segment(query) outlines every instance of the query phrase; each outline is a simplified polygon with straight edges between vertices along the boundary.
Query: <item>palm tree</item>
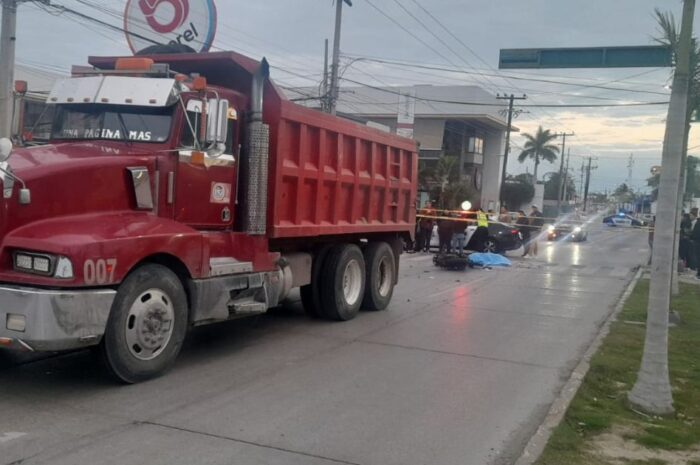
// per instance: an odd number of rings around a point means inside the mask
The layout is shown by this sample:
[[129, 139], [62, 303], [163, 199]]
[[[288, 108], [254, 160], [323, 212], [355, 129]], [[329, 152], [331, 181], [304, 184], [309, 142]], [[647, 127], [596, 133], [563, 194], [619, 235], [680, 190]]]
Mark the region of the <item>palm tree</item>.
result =
[[523, 136], [526, 140], [523, 150], [518, 157], [518, 161], [522, 163], [528, 159], [534, 159], [535, 164], [534, 173], [535, 185], [537, 182], [538, 166], [542, 160], [547, 161], [551, 163], [556, 161], [559, 151], [559, 147], [551, 142], [558, 136], [549, 130], [545, 130], [540, 126], [534, 136], [530, 134], [524, 133]]
[[691, 57], [696, 46], [692, 41], [692, 32], [695, 0], [684, 0], [682, 24], [678, 35], [676, 51], [676, 64], [673, 81], [673, 90], [668, 111], [666, 131], [662, 155], [662, 171], [659, 185], [656, 228], [653, 241], [651, 275], [647, 312], [646, 332], [642, 359], [635, 383], [627, 398], [633, 406], [653, 414], [668, 414], [674, 411], [668, 364], [668, 328], [674, 249], [674, 234], [679, 194], [679, 183], [682, 170], [682, 159], [689, 101], [691, 94], [689, 82], [695, 73]]
[[[692, 37], [689, 62], [689, 77], [688, 98], [686, 114], [686, 123], [683, 144], [682, 159], [678, 197], [679, 206], [683, 203], [685, 191], [684, 187], [687, 182], [686, 173], [684, 167], [687, 162], [687, 150], [693, 112], [700, 110], [700, 52], [696, 39]], [[661, 37], [654, 39], [657, 43], [671, 47], [676, 61], [679, 48], [680, 35], [674, 15], [669, 12], [665, 13], [658, 9], [654, 9]], [[672, 284], [672, 294], [677, 296], [679, 292], [677, 271], [678, 263], [678, 253], [674, 258]], [[674, 248], [678, 251], [680, 240], [679, 234], [680, 232], [681, 209], [680, 207], [676, 217], [674, 241]]]
[[459, 182], [460, 175], [459, 170], [459, 165], [457, 157], [451, 156], [442, 156], [433, 167], [425, 168], [419, 172], [419, 183], [425, 188], [429, 190], [435, 189], [437, 192], [438, 202], [440, 206], [444, 208], [445, 199], [444, 193], [450, 184]]

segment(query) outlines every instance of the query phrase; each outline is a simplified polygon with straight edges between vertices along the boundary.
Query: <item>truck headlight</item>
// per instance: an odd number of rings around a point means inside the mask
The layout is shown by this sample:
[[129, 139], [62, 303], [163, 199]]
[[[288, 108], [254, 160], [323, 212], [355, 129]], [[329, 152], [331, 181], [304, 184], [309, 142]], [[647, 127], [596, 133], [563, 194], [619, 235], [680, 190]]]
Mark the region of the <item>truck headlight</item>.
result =
[[13, 264], [16, 271], [36, 274], [46, 276], [52, 276], [64, 279], [69, 279], [74, 277], [72, 263], [67, 257], [21, 251], [14, 252]]
[[577, 233], [581, 232], [582, 230], [582, 228], [577, 226], [577, 227], [574, 228], [574, 232]]

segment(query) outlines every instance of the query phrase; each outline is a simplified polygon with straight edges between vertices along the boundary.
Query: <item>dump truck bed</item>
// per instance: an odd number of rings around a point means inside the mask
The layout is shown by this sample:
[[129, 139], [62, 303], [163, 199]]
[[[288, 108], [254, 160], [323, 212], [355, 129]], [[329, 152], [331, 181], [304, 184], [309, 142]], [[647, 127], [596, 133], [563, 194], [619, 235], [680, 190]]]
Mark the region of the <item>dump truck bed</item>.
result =
[[268, 224], [270, 237], [275, 238], [384, 232], [411, 232], [415, 226], [415, 202], [418, 160], [415, 143], [410, 140], [281, 100], [279, 104], [279, 115], [269, 115], [265, 118], [270, 125], [270, 163]]

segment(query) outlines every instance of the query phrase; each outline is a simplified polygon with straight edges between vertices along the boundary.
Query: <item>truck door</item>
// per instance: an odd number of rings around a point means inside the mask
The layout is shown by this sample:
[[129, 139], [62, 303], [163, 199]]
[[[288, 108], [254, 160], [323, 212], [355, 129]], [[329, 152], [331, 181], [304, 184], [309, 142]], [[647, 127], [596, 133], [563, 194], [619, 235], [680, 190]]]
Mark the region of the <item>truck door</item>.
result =
[[213, 157], [195, 150], [195, 134], [200, 134], [202, 101], [194, 99], [187, 102], [186, 118], [183, 118], [178, 154], [178, 164], [175, 183], [174, 219], [198, 229], [226, 229], [232, 225], [236, 190], [238, 165], [237, 122], [237, 111], [230, 105], [227, 117], [228, 133], [224, 154], [217, 157]]

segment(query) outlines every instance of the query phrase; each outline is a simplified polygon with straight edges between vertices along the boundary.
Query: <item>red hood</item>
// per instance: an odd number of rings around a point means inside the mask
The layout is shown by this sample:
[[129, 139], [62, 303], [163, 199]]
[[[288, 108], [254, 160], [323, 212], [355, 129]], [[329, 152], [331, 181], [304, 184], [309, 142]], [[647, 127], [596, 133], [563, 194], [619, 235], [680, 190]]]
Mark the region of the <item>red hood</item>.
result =
[[9, 160], [10, 166], [16, 175], [20, 177], [31, 191], [31, 204], [21, 206], [18, 201], [18, 190], [21, 184], [16, 181], [12, 198], [2, 200], [0, 231], [2, 235], [16, 228], [38, 220], [67, 215], [95, 212], [133, 210], [133, 193], [126, 171], [127, 166], [145, 166], [154, 172], [155, 158], [141, 148], [101, 142], [99, 143], [70, 143], [15, 149]]

